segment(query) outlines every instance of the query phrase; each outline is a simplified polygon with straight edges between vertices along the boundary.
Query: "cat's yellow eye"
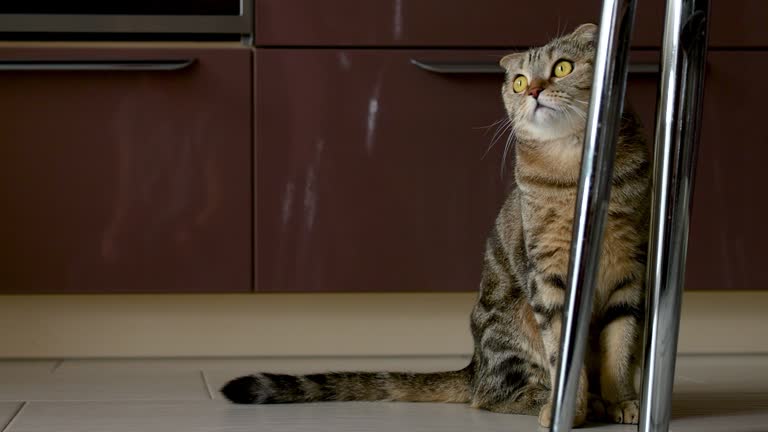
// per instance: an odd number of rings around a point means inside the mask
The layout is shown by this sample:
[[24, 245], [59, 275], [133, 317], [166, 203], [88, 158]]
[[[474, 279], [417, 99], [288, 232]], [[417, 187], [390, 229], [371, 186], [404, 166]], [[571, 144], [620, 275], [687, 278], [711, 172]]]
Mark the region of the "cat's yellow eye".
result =
[[554, 67], [553, 72], [554, 76], [560, 78], [564, 77], [568, 75], [572, 72], [573, 68], [573, 63], [569, 61], [565, 60], [560, 60]]
[[519, 76], [516, 76], [513, 82], [513, 89], [515, 93], [520, 93], [524, 91], [528, 86], [528, 81], [526, 77], [522, 75], [517, 75]]

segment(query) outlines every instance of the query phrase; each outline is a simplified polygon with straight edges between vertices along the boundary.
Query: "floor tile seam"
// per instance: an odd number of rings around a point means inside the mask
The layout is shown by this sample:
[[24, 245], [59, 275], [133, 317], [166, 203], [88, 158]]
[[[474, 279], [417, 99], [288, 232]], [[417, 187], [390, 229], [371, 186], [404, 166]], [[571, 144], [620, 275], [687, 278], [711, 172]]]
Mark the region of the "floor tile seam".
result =
[[0, 427], [0, 432], [5, 432], [10, 430], [10, 428], [16, 420], [20, 415], [21, 413], [28, 404], [28, 402], [26, 401], [22, 401], [19, 405], [19, 406], [5, 425], [1, 428]]

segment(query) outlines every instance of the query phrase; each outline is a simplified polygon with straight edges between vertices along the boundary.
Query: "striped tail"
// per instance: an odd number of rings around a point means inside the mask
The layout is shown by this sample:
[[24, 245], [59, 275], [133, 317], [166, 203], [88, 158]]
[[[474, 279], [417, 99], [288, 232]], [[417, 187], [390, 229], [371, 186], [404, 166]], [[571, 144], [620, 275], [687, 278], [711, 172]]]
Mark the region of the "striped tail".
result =
[[375, 372], [338, 372], [303, 375], [290, 375], [262, 373], [236, 378], [225, 385], [220, 391], [233, 403], [252, 404], [296, 403], [326, 401], [390, 401], [467, 403], [470, 398], [471, 365], [459, 371], [428, 373]]

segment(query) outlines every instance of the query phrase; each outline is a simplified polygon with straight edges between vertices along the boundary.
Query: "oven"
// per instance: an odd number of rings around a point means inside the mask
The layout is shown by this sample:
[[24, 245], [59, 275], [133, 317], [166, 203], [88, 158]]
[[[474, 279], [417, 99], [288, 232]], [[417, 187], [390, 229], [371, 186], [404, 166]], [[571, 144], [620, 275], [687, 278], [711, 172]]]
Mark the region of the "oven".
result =
[[0, 33], [40, 34], [55, 33], [175, 34], [208, 34], [249, 36], [252, 32], [253, 23], [252, 14], [252, 1], [245, 0], [29, 0], [2, 0], [0, 4]]

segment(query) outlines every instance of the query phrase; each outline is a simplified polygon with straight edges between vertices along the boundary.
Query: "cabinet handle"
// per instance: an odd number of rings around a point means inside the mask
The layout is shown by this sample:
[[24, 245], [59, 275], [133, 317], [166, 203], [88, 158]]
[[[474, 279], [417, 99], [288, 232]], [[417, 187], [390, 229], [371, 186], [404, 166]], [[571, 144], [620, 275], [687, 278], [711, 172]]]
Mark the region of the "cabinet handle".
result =
[[117, 61], [111, 60], [26, 60], [0, 61], [0, 71], [169, 71], [180, 70], [188, 67], [194, 63], [196, 59], [182, 59], [178, 60], [121, 60]]
[[[503, 68], [496, 63], [492, 62], [457, 62], [453, 63], [447, 62], [431, 62], [414, 59], [409, 61], [419, 68], [431, 72], [441, 74], [499, 74], [504, 73]], [[628, 72], [631, 75], [651, 75], [659, 73], [659, 65], [655, 63], [633, 63], [629, 65]]]

